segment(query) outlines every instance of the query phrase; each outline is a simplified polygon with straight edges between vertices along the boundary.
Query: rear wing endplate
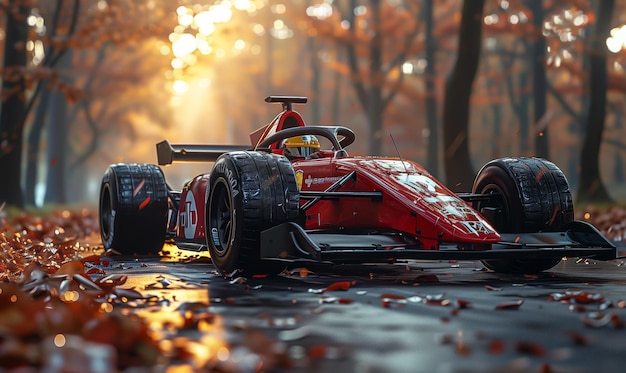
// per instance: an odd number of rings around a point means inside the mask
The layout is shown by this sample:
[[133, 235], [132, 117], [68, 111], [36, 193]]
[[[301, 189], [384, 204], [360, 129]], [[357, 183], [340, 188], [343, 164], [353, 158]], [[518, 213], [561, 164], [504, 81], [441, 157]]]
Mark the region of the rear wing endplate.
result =
[[206, 145], [190, 144], [182, 145], [178, 144], [174, 145], [169, 143], [169, 141], [165, 140], [156, 144], [158, 163], [160, 165], [167, 165], [176, 161], [193, 162], [215, 162], [219, 156], [225, 153], [236, 151], [251, 150], [251, 145]]

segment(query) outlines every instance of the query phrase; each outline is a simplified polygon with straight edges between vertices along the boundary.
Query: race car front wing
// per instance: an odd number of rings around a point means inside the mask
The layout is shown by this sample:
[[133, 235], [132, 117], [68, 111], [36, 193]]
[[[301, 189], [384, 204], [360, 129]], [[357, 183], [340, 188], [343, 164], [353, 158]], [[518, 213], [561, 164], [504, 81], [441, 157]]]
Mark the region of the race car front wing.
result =
[[337, 263], [359, 263], [392, 261], [400, 259], [443, 260], [486, 260], [490, 259], [580, 257], [601, 260], [609, 260], [626, 256], [626, 248], [618, 248], [589, 223], [578, 221], [570, 222], [564, 232], [510, 233], [501, 234], [502, 240], [488, 249], [481, 245], [471, 245], [460, 243], [441, 243], [438, 250], [425, 250], [417, 239], [396, 232], [374, 233], [355, 233], [320, 231], [308, 231], [294, 223], [284, 223], [261, 232], [260, 243], [261, 259], [285, 261], [307, 261]]

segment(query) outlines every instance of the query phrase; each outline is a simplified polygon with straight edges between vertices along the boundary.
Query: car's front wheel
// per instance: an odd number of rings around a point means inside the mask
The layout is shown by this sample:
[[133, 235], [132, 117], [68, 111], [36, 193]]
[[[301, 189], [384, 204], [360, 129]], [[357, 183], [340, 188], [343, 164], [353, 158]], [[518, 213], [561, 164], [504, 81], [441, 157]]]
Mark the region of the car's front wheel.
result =
[[243, 151], [223, 154], [216, 162], [211, 172], [208, 184], [206, 210], [206, 232], [207, 244], [213, 264], [223, 274], [228, 274], [238, 269], [248, 274], [278, 272], [283, 268], [275, 263], [261, 261], [259, 242], [261, 231], [276, 225], [297, 220], [299, 213], [299, 195], [294, 172], [290, 162], [284, 157], [273, 154]]
[[[565, 225], [574, 219], [573, 201], [567, 180], [561, 170], [551, 162], [537, 158], [503, 158], [490, 161], [479, 171], [473, 186], [473, 193], [492, 194], [493, 198], [488, 201], [475, 202], [474, 207], [486, 217], [498, 231], [508, 233], [518, 233], [561, 230]], [[497, 272], [512, 273], [534, 273], [550, 269], [560, 262], [561, 258], [526, 258], [522, 259], [483, 260], [483, 265]]]

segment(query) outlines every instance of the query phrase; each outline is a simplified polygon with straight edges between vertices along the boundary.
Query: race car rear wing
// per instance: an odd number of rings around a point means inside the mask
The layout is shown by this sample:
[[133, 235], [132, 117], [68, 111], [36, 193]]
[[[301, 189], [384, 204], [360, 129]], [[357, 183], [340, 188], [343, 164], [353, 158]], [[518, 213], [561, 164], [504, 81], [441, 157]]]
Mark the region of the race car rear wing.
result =
[[174, 161], [197, 162], [214, 162], [222, 154], [234, 151], [251, 150], [251, 145], [208, 145], [188, 144], [184, 145], [178, 144], [174, 145], [169, 143], [169, 141], [165, 140], [156, 144], [158, 163], [160, 165], [167, 165], [173, 163]]

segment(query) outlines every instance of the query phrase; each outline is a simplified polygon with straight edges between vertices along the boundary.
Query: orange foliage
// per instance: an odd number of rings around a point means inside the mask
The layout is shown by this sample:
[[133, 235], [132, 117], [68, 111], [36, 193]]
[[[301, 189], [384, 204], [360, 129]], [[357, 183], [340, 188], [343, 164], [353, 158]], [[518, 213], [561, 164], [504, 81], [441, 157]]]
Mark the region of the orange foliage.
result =
[[[131, 296], [138, 301], [144, 300], [142, 295], [117, 287], [125, 283], [125, 276], [102, 277], [92, 280], [80, 258], [83, 256], [91, 261], [98, 249], [82, 244], [80, 240], [89, 240], [97, 225], [93, 216], [87, 211], [76, 212], [60, 211], [46, 218], [24, 214], [11, 219], [3, 218], [0, 221], [0, 328], [3, 332], [0, 351], [0, 367], [46, 367], [57, 353], [74, 357], [64, 362], [71, 365], [80, 361], [84, 362], [97, 353], [109, 371], [113, 371], [120, 367], [155, 365], [160, 352], [144, 321], [122, 312], [126, 298]], [[115, 350], [114, 355], [105, 353], [109, 345]], [[41, 352], [34, 355], [29, 352], [34, 349]], [[58, 347], [51, 349], [47, 347], [52, 344]]]

